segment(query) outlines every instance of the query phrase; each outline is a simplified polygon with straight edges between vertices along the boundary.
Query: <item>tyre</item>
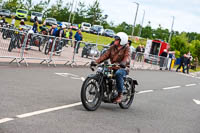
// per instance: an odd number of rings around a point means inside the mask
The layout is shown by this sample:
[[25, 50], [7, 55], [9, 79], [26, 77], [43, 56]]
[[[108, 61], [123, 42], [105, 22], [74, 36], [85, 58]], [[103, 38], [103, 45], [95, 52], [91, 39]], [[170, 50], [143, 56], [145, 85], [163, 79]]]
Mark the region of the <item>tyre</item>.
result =
[[47, 44], [46, 44], [44, 52], [46, 55], [49, 54], [50, 44], [48, 41]]
[[8, 32], [6, 31], [4, 31], [2, 35], [3, 40], [4, 39], [7, 39], [7, 36]]
[[88, 77], [84, 82], [81, 89], [81, 100], [83, 105], [86, 110], [90, 111], [94, 111], [100, 106], [102, 98], [103, 93], [102, 92], [102, 91], [99, 86], [97, 77], [93, 76], [94, 77]]
[[14, 42], [15, 44], [15, 38], [11, 38], [10, 43], [8, 49], [9, 52], [13, 51], [12, 50], [15, 46]]
[[119, 103], [119, 106], [123, 109], [128, 109], [131, 105], [133, 101], [135, 92], [135, 87], [134, 83], [133, 83], [131, 78], [126, 78], [126, 79], [124, 82], [125, 93], [124, 91], [122, 101], [123, 102]]

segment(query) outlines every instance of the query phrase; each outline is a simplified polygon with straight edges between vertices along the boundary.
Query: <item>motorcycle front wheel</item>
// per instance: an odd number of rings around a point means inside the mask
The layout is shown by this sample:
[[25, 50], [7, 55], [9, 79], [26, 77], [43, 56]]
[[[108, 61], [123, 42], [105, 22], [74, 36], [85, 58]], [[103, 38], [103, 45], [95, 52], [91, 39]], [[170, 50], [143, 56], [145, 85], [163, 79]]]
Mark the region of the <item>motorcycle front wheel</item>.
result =
[[100, 106], [102, 98], [102, 94], [103, 94], [100, 88], [98, 83], [98, 79], [94, 76], [95, 77], [88, 77], [84, 82], [81, 89], [81, 100], [83, 105], [86, 110], [90, 111], [94, 111]]

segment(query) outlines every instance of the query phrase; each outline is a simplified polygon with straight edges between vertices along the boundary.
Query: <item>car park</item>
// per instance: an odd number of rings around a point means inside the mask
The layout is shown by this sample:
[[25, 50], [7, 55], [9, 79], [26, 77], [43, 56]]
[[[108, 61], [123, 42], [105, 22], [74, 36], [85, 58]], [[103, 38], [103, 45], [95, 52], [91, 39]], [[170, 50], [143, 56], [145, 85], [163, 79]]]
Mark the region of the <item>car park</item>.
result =
[[90, 32], [91, 24], [90, 23], [82, 22], [81, 25], [81, 31], [86, 32]]
[[109, 37], [114, 37], [115, 35], [114, 31], [110, 29], [105, 29], [102, 35]]
[[49, 26], [53, 25], [57, 25], [57, 22], [55, 18], [46, 18], [45, 23], [46, 21], [46, 25], [51, 25]]
[[17, 9], [16, 12], [16, 17], [15, 15], [16, 19], [22, 19], [27, 20], [28, 12], [27, 10], [21, 9]]
[[34, 18], [37, 17], [39, 23], [40, 23], [41, 25], [42, 21], [43, 14], [39, 12], [31, 12], [31, 17], [30, 21], [33, 22], [34, 22]]
[[1, 9], [0, 11], [0, 15], [3, 16], [7, 17], [11, 17], [11, 14], [10, 10], [5, 9]]
[[103, 31], [104, 31], [103, 26], [97, 25], [93, 25], [90, 30], [90, 33], [102, 35]]

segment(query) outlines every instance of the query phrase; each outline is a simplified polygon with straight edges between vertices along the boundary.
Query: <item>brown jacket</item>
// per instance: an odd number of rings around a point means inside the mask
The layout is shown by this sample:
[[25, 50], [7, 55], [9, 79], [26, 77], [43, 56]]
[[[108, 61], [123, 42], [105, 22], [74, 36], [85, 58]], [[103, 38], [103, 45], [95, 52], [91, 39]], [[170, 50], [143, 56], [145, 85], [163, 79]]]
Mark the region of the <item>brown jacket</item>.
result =
[[96, 64], [97, 62], [98, 64], [104, 62], [102, 61], [109, 59], [109, 57], [112, 64], [114, 63], [117, 63], [122, 64], [128, 67], [130, 64], [130, 49], [128, 45], [123, 46], [122, 48], [118, 50], [118, 46], [114, 45], [112, 45], [100, 58], [96, 60]]

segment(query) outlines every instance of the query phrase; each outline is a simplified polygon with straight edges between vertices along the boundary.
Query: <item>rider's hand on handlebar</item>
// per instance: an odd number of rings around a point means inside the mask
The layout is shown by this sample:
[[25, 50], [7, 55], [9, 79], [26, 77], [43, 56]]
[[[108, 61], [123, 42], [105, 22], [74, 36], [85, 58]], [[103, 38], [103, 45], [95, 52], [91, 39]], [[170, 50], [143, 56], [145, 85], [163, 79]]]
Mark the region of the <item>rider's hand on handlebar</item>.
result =
[[91, 61], [90, 67], [91, 66], [97, 66], [97, 63], [95, 61]]

